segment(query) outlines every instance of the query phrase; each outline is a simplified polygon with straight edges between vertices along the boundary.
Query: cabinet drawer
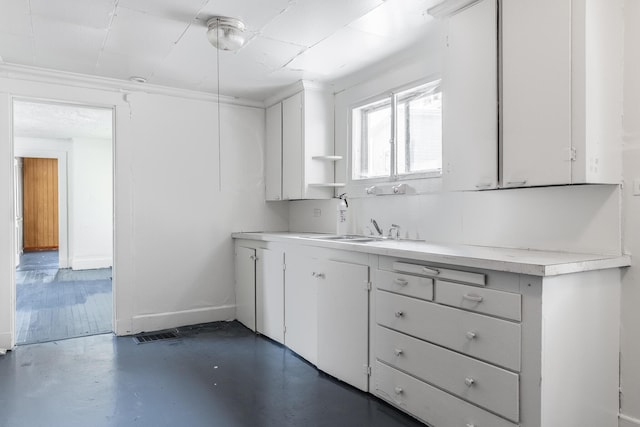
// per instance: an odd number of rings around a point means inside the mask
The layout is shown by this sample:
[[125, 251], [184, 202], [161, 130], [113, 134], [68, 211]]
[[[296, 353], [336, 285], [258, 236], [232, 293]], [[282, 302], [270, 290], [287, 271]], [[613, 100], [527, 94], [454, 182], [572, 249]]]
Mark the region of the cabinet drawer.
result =
[[517, 321], [521, 321], [521, 295], [519, 294], [506, 292], [483, 288], [436, 280], [435, 284], [436, 290], [435, 298], [436, 302], [473, 311], [510, 319]]
[[376, 320], [378, 324], [431, 342], [513, 370], [520, 370], [521, 329], [520, 324], [457, 309], [379, 290], [376, 293]]
[[481, 286], [485, 286], [486, 282], [486, 278], [485, 274], [454, 270], [438, 267], [401, 262], [393, 262], [392, 266], [393, 270], [427, 276], [436, 276], [451, 280], [465, 282]]
[[496, 415], [492, 414], [401, 372], [380, 362], [375, 363], [375, 378], [374, 391], [377, 396], [412, 414], [430, 425], [437, 427], [516, 427], [516, 425]]
[[497, 367], [383, 327], [377, 325], [375, 340], [375, 358], [388, 364], [480, 406], [514, 421], [519, 421], [519, 375]]
[[433, 300], [433, 279], [398, 273], [381, 270], [377, 270], [376, 288], [427, 300]]

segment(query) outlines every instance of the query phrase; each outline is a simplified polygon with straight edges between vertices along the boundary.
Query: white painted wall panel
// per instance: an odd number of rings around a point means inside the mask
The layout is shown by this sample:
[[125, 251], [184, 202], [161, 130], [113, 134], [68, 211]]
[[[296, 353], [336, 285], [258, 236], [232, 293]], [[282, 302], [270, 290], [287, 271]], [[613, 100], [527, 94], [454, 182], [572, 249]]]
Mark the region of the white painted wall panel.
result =
[[0, 192], [0, 213], [3, 225], [0, 232], [0, 265], [0, 343], [4, 343], [12, 332], [11, 306], [13, 299], [13, 216], [11, 142], [8, 92], [22, 96], [116, 107], [115, 164], [115, 218], [114, 279], [117, 318], [116, 329], [119, 334], [166, 328], [185, 324], [233, 318], [234, 310], [232, 231], [286, 230], [288, 226], [288, 207], [264, 203], [264, 109], [222, 105], [222, 170], [219, 169], [215, 103], [182, 98], [139, 93], [130, 95], [126, 103], [121, 93], [49, 83], [39, 83], [3, 77], [0, 81], [0, 164]]
[[[640, 3], [636, 0], [625, 0], [625, 65], [624, 88], [624, 143], [623, 162], [624, 178], [626, 185], [623, 192], [623, 238], [624, 250], [637, 258], [640, 253], [640, 196], [634, 196], [631, 183], [640, 177], [640, 28]], [[623, 276], [622, 296], [621, 355], [621, 369], [622, 413], [631, 418], [620, 423], [622, 427], [640, 426], [640, 312], [637, 308], [640, 304], [640, 270], [636, 259], [633, 264]]]

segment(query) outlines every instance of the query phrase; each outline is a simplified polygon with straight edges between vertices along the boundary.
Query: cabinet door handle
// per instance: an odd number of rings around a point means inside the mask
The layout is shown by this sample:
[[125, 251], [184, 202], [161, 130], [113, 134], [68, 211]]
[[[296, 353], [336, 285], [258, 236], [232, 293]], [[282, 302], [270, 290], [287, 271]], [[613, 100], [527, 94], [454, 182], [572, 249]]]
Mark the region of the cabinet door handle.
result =
[[409, 282], [405, 279], [400, 278], [396, 278], [394, 281], [395, 284], [401, 286], [406, 286], [408, 283]]
[[463, 297], [463, 299], [479, 303], [483, 301], [483, 297], [481, 296], [476, 295], [472, 294], [464, 294]]
[[477, 335], [475, 332], [469, 331], [466, 334], [467, 339], [470, 340], [476, 339]]
[[396, 348], [394, 351], [395, 355], [398, 356], [402, 355], [403, 354], [403, 350], [401, 349]]
[[395, 313], [395, 317], [398, 318], [403, 317], [404, 315], [403, 311], [396, 311]]
[[493, 186], [493, 183], [489, 182], [487, 183], [480, 183], [475, 186], [478, 189], [487, 189]]
[[422, 267], [422, 269], [423, 273], [431, 275], [439, 275], [440, 273], [440, 271], [436, 269], [427, 267]]
[[319, 279], [323, 279], [325, 278], [325, 274], [323, 273], [312, 272], [312, 276]]
[[404, 391], [401, 387], [395, 387], [394, 392], [398, 395], [402, 394]]
[[465, 384], [469, 387], [473, 386], [474, 385], [476, 381], [472, 378], [467, 377], [466, 379], [465, 377]]

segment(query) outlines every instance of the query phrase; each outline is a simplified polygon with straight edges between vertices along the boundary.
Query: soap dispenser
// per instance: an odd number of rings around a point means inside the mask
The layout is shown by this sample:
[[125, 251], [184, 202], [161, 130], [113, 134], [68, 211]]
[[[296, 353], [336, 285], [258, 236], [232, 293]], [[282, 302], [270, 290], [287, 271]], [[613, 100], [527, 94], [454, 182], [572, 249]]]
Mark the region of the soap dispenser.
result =
[[348, 204], [346, 196], [346, 192], [338, 196], [339, 201], [337, 207], [337, 223], [336, 234], [341, 235], [346, 235], [348, 227]]

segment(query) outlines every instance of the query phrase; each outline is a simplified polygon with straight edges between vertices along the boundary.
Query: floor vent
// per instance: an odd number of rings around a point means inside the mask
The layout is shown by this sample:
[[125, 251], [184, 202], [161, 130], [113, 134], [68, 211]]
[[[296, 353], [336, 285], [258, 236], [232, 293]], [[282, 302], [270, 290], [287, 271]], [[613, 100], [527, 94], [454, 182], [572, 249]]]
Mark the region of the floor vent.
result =
[[175, 332], [162, 332], [160, 333], [146, 334], [134, 336], [133, 338], [137, 345], [138, 344], [166, 340], [174, 339], [178, 338], [178, 334]]

